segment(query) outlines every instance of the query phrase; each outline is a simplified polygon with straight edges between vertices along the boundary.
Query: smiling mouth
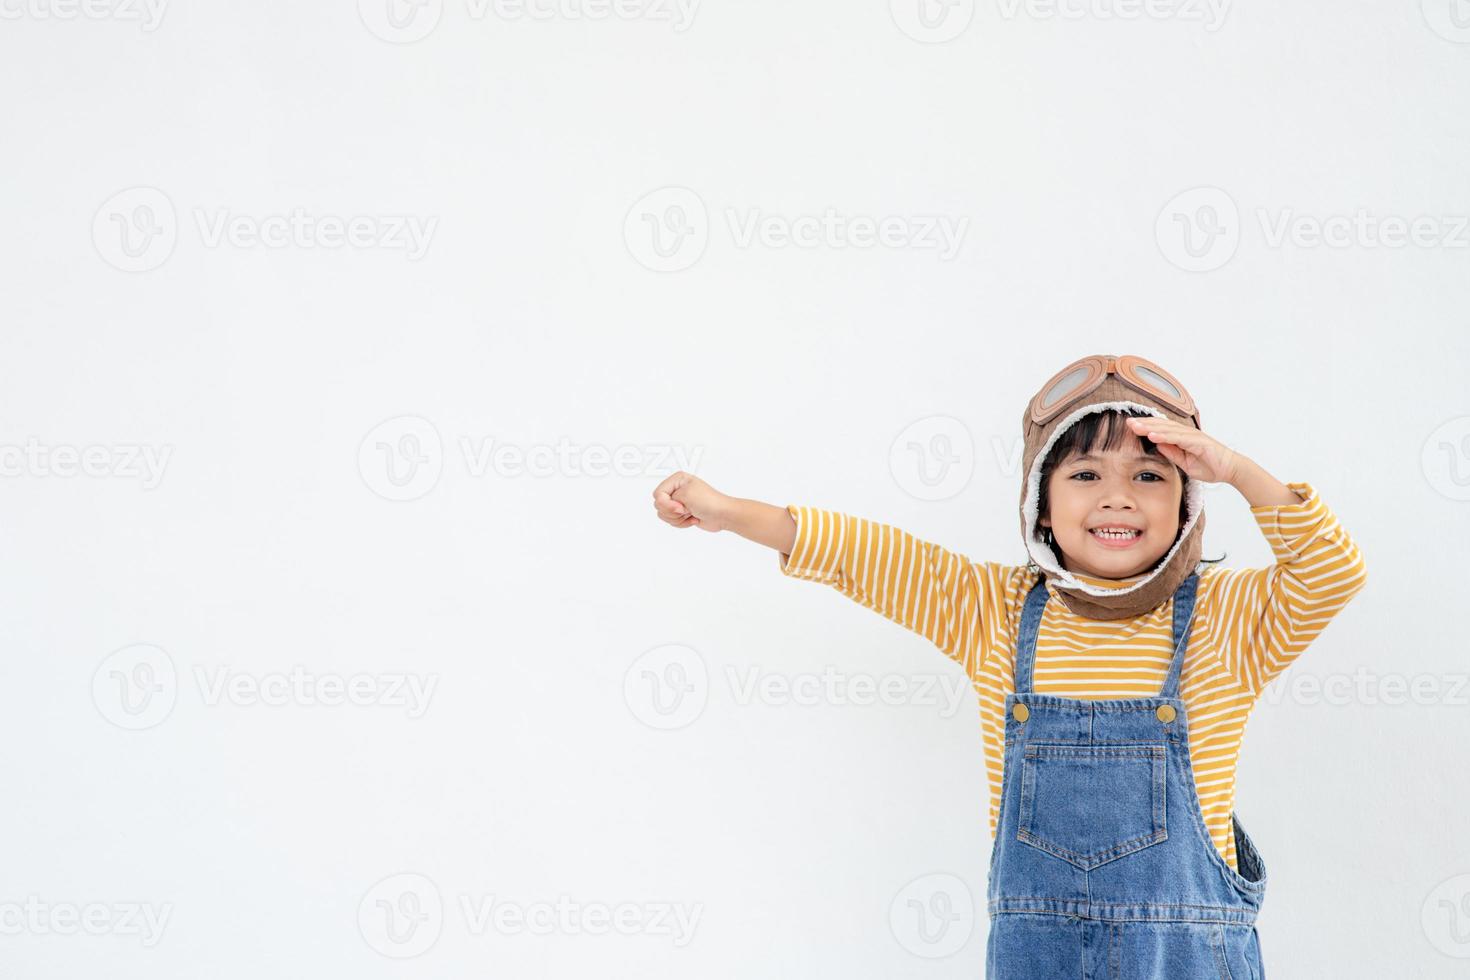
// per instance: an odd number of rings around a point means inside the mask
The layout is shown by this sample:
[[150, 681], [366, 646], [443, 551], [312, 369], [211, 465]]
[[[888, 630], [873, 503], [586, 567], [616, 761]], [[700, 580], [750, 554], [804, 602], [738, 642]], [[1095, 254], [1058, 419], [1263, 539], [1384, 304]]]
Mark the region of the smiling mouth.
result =
[[1142, 535], [1142, 531], [1135, 529], [1112, 529], [1097, 528], [1089, 530], [1089, 534], [1100, 543], [1110, 547], [1125, 547], [1137, 541]]

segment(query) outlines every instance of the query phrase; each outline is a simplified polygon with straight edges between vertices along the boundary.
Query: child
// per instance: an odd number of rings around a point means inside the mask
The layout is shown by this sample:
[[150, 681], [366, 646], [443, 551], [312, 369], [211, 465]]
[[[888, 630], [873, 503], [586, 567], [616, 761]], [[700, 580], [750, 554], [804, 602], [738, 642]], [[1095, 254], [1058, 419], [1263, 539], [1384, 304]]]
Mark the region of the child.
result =
[[[1366, 583], [1361, 552], [1307, 482], [1283, 484], [1251, 460], [1201, 432], [1196, 405], [1182, 385], [1159, 366], [1136, 356], [1092, 355], [1065, 367], [1031, 399], [1023, 416], [1022, 534], [1031, 560], [1025, 567], [973, 561], [884, 524], [819, 508], [729, 498], [688, 473], [672, 474], [654, 490], [655, 510], [670, 525], [732, 531], [777, 549], [782, 574], [823, 583], [931, 640], [967, 671], [979, 696], [991, 801], [987, 976], [1001, 980], [1090, 976], [1178, 980], [1264, 978], [1255, 920], [1267, 884], [1265, 863], [1234, 812], [1234, 772], [1247, 717], [1262, 689], [1292, 662]], [[1200, 481], [1229, 483], [1245, 498], [1276, 559], [1270, 568], [1230, 570], [1199, 560], [1204, 525]]]

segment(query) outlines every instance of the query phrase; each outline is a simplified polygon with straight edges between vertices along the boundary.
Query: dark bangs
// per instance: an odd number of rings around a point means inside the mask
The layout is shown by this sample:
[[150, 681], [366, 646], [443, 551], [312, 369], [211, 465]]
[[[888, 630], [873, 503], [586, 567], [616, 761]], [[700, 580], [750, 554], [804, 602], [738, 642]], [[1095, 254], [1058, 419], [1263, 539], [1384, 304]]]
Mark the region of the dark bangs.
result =
[[1149, 417], [1150, 413], [1135, 409], [1110, 409], [1086, 415], [1064, 431], [1052, 448], [1043, 464], [1042, 477], [1043, 488], [1052, 471], [1074, 453], [1117, 450], [1129, 438], [1134, 439], [1145, 453], [1157, 457], [1163, 457], [1153, 441], [1131, 432], [1123, 419], [1131, 417]]

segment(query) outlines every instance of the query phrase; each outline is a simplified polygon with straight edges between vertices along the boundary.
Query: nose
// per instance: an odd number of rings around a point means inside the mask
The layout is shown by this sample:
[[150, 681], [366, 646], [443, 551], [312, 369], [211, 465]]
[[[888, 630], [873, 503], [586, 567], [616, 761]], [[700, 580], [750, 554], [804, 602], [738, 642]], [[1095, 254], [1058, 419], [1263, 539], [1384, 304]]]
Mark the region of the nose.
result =
[[1131, 481], [1126, 478], [1108, 478], [1103, 487], [1099, 502], [1100, 506], [1104, 509], [1115, 510], [1134, 510]]

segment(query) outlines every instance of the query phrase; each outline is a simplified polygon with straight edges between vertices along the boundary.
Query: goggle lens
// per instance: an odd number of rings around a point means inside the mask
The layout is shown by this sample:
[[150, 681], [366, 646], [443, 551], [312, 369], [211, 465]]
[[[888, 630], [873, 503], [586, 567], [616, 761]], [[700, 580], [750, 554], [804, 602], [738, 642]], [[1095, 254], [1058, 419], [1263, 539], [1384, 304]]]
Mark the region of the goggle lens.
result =
[[1050, 387], [1044, 396], [1041, 407], [1045, 410], [1049, 410], [1076, 390], [1094, 371], [1088, 366], [1084, 365], [1077, 368], [1063, 376], [1060, 380]]
[[1178, 401], [1183, 401], [1183, 395], [1176, 386], [1158, 374], [1143, 366], [1134, 366], [1134, 373], [1140, 379], [1161, 393], [1165, 394]]

